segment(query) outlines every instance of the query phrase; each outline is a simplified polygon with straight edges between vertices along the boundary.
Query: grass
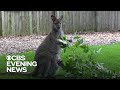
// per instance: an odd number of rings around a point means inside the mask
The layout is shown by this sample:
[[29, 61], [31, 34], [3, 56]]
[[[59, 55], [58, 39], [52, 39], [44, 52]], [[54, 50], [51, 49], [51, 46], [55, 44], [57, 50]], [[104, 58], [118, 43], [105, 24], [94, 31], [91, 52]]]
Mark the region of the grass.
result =
[[[117, 44], [108, 45], [104, 45], [98, 46], [100, 45], [94, 46], [90, 46], [90, 50], [92, 51], [97, 50], [100, 48], [102, 48], [100, 53], [99, 53], [95, 55], [93, 60], [96, 61], [101, 62], [99, 63], [104, 63], [104, 66], [111, 70], [116, 72], [120, 72], [120, 43], [115, 43]], [[0, 79], [40, 79], [37, 77], [38, 78], [33, 78], [32, 76], [26, 75], [28, 76], [22, 75], [18, 75], [14, 74], [16, 75], [10, 74], [0, 74]], [[1, 55], [0, 58], [0, 73], [2, 73], [6, 71], [6, 55]], [[30, 61], [34, 59], [34, 53], [31, 51], [27, 51], [29, 52], [26, 52], [18, 54], [19, 55], [25, 55], [26, 59], [26, 60]], [[69, 54], [72, 52], [71, 49], [67, 49], [66, 53], [62, 52], [61, 55], [61, 57], [63, 61], [67, 60]], [[80, 54], [82, 51], [80, 47], [80, 49], [78, 48], [76, 52], [76, 54]], [[28, 70], [29, 72], [33, 70], [33, 67], [28, 67]], [[60, 71], [60, 73], [65, 73], [61, 71]]]
[[90, 47], [92, 50], [100, 48], [102, 48], [102, 49], [101, 53], [96, 56], [95, 56], [94, 60], [100, 62], [104, 63], [105, 67], [106, 67], [111, 70], [118, 72], [120, 72], [120, 44], [118, 43], [110, 45], [96, 46], [92, 46]]

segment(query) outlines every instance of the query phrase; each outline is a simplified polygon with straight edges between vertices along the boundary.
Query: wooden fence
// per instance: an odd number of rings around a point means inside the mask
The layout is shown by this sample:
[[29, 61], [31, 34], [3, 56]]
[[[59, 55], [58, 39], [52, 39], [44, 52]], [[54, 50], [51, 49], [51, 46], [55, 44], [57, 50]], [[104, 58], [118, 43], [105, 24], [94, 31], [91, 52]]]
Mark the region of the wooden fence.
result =
[[[51, 30], [51, 26], [52, 22], [51, 19], [51, 15], [52, 11], [0, 11], [0, 34], [1, 36], [5, 36], [16, 35], [16, 36], [21, 35], [41, 34], [48, 34]], [[63, 19], [62, 23], [63, 25], [63, 29], [65, 33], [73, 33], [76, 31], [84, 32], [87, 31], [113, 31], [120, 29], [120, 11], [56, 11], [58, 17], [61, 15], [63, 15]]]

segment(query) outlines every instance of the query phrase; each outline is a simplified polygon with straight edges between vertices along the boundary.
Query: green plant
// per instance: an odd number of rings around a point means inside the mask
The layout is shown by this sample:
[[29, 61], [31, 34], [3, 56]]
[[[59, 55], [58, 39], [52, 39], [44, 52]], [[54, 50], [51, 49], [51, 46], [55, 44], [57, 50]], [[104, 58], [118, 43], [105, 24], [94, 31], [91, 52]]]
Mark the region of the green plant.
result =
[[[89, 46], [85, 44], [83, 44], [83, 39], [78, 36], [79, 35], [75, 35], [73, 36], [73, 40], [74, 42], [72, 43], [68, 42], [65, 35], [63, 38], [59, 39], [61, 48], [63, 48], [64, 52], [65, 53], [67, 49], [67, 48], [71, 49], [72, 52], [68, 55], [67, 59], [64, 63], [65, 65], [63, 69], [64, 70], [66, 71], [65, 76], [65, 77], [74, 78], [79, 78], [84, 79], [88, 78], [86, 79], [92, 78], [90, 79], [95, 78], [106, 79], [119, 78], [119, 74], [114, 73], [103, 66], [103, 63], [100, 63], [93, 61], [94, 56], [98, 54], [103, 49], [101, 48], [97, 50], [94, 50], [93, 52], [89, 50]], [[81, 50], [83, 50], [80, 54], [76, 54], [76, 50], [79, 48], [81, 48]]]

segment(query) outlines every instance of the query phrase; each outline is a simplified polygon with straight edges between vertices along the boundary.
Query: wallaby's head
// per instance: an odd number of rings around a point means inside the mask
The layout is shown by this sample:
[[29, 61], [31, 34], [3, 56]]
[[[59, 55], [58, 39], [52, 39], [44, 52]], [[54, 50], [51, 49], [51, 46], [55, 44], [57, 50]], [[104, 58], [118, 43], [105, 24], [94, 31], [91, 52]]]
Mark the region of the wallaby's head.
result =
[[61, 21], [63, 17], [62, 15], [58, 20], [54, 15], [51, 15], [51, 18], [53, 22], [53, 29], [56, 33], [57, 32], [60, 30], [61, 26]]

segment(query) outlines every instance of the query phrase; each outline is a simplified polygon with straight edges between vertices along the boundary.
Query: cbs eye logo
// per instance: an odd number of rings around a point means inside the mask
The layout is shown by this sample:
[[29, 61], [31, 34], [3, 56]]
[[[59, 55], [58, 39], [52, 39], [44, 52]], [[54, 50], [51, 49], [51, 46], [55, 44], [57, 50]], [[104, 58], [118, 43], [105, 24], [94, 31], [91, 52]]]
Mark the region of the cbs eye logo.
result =
[[23, 55], [19, 56], [21, 55], [15, 55], [11, 56], [9, 55], [5, 57], [7, 58], [5, 59], [10, 60], [25, 60], [25, 56]]
[[7, 56], [6, 57], [7, 60], [11, 60], [11, 56], [9, 55]]

